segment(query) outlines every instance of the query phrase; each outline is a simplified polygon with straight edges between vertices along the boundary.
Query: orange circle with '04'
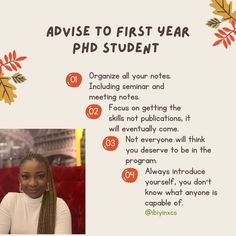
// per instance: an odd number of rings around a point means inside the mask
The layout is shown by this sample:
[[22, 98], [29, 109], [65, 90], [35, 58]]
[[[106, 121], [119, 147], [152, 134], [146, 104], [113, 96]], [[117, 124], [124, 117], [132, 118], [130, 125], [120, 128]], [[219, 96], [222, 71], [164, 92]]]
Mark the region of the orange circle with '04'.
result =
[[138, 171], [136, 169], [132, 168], [126, 168], [122, 173], [122, 178], [124, 181], [128, 183], [132, 183], [136, 181], [138, 176]]
[[90, 119], [97, 119], [101, 116], [102, 110], [101, 106], [97, 104], [92, 104], [87, 107], [85, 112], [87, 117]]
[[80, 74], [76, 72], [71, 72], [73, 73], [69, 73], [66, 78], [66, 82], [68, 86], [73, 87], [79, 87], [82, 81], [82, 77], [81, 74]]
[[118, 138], [114, 136], [107, 136], [107, 137], [103, 139], [103, 143], [102, 144], [104, 149], [108, 151], [113, 151], [117, 149], [119, 142]]

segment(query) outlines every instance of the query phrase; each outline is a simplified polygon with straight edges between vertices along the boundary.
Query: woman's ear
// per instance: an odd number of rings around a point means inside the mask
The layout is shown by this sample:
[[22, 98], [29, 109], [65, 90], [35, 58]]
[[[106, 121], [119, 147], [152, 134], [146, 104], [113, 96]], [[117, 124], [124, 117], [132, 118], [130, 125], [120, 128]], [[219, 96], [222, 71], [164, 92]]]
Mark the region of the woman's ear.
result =
[[18, 180], [20, 184], [20, 173], [18, 173]]
[[20, 193], [23, 192], [21, 184], [20, 173], [18, 175], [19, 187], [19, 191]]

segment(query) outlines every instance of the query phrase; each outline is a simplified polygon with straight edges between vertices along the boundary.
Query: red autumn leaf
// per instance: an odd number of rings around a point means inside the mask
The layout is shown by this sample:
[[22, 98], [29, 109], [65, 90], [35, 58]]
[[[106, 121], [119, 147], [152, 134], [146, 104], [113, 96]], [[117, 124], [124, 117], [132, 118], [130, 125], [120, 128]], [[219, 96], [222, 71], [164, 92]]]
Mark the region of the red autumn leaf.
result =
[[6, 65], [3, 66], [7, 69], [7, 70], [12, 71], [12, 68], [10, 66]]
[[235, 28], [236, 23], [233, 19], [232, 22], [231, 21], [233, 28]]
[[223, 40], [224, 39], [220, 39], [216, 41], [212, 46], [216, 46], [220, 44]]
[[214, 34], [219, 38], [225, 38], [223, 36], [217, 33]]
[[222, 28], [227, 32], [231, 32], [232, 30], [227, 27]]
[[19, 63], [15, 61], [14, 60], [15, 65], [19, 68], [21, 69], [22, 68], [20, 64], [21, 63]]
[[223, 40], [223, 44], [225, 48], [228, 48], [228, 46], [225, 40]]
[[236, 30], [235, 30], [233, 32], [236, 36]]
[[218, 32], [223, 35], [227, 35], [226, 34], [223, 30], [219, 29], [218, 28]]
[[0, 58], [0, 65], [4, 64], [3, 63], [3, 62]]
[[13, 70], [17, 71], [17, 67], [12, 63], [10, 63], [11, 66]]
[[10, 51], [9, 56], [9, 60], [12, 61], [12, 53]]
[[7, 64], [9, 60], [8, 61], [8, 56], [6, 55], [5, 54], [4, 58], [6, 62]]
[[231, 41], [234, 41], [234, 38], [230, 33], [229, 37]]
[[13, 58], [15, 61], [16, 57], [16, 51], [14, 49], [13, 54]]
[[227, 36], [226, 41], [228, 45], [231, 45], [231, 42]]
[[17, 57], [16, 61], [22, 61], [26, 59], [28, 57], [23, 56], [18, 58]]

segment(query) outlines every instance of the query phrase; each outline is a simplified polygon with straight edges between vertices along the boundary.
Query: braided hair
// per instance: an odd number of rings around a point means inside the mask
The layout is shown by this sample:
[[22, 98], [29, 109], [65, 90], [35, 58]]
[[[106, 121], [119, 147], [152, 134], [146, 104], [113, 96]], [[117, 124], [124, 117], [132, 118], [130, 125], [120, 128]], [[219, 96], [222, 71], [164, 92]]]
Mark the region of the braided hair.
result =
[[20, 165], [20, 166], [24, 163], [29, 160], [34, 160], [44, 164], [46, 168], [47, 174], [48, 184], [48, 188], [44, 193], [41, 206], [39, 217], [37, 232], [37, 234], [54, 234], [55, 228], [56, 208], [56, 200], [57, 198], [56, 191], [49, 163], [47, 159], [42, 156], [43, 155], [33, 153], [29, 153], [21, 160]]

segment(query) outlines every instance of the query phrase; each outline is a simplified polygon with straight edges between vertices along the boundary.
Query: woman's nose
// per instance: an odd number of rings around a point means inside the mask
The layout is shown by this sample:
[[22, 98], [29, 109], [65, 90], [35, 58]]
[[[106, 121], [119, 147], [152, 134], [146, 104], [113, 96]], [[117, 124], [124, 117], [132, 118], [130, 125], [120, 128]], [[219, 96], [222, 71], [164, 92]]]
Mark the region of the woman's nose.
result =
[[37, 184], [37, 180], [35, 178], [31, 178], [29, 181], [29, 185], [32, 186], [36, 186]]

